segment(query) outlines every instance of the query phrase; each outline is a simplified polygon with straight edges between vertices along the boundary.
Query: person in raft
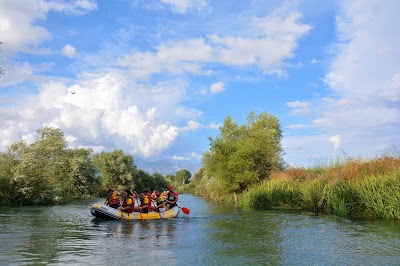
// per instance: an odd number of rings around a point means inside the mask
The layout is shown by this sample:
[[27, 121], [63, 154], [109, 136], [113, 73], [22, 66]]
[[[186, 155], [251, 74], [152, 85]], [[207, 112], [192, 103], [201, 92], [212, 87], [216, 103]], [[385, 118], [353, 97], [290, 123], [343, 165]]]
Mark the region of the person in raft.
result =
[[126, 189], [123, 193], [123, 196], [124, 198], [122, 206], [117, 209], [120, 210], [124, 212], [130, 213], [134, 212], [135, 208], [135, 202], [133, 193], [130, 189]]
[[166, 187], [168, 188], [168, 194], [165, 202], [166, 202], [165, 206], [167, 211], [168, 210], [176, 206], [176, 202], [178, 201], [178, 193], [175, 191], [174, 190], [173, 186], [169, 185], [171, 186]]
[[140, 206], [135, 208], [135, 211], [138, 211], [142, 213], [148, 213], [151, 207], [151, 195], [149, 190], [146, 190], [145, 193], [140, 193], [139, 195], [136, 191], [134, 192], [136, 196], [140, 198]]
[[120, 194], [117, 190], [113, 189], [109, 189], [107, 192], [107, 197], [106, 204], [111, 207], [115, 209], [118, 209], [116, 208], [120, 207]]
[[155, 190], [154, 192], [156, 196], [154, 200], [153, 197], [153, 193], [152, 196], [152, 200], [154, 204], [155, 202], [155, 206], [153, 206], [152, 205], [151, 210], [158, 212], [160, 211], [160, 208], [164, 208], [165, 211], [165, 204], [166, 194], [159, 192], [161, 191]]

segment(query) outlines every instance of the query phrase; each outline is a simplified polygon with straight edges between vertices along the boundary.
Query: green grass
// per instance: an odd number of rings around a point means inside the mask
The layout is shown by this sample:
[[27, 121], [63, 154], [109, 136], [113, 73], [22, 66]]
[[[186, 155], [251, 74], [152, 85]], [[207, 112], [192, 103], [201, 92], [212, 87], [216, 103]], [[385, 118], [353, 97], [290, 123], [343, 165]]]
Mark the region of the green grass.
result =
[[262, 209], [297, 209], [310, 210], [317, 212], [331, 213], [339, 216], [375, 218], [395, 220], [400, 220], [400, 157], [390, 157], [386, 156], [368, 161], [356, 160], [350, 160], [342, 164], [338, 163], [330, 166], [306, 169], [300, 168], [294, 168], [272, 173], [271, 177], [260, 185], [249, 189], [241, 196], [241, 203], [246, 206]]

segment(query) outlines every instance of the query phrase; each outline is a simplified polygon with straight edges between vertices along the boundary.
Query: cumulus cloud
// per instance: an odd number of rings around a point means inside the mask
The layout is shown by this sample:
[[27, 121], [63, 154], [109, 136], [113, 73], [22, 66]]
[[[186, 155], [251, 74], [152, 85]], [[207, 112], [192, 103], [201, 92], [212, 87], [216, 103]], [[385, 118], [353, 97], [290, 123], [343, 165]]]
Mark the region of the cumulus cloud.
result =
[[[39, 20], [45, 19], [49, 11], [64, 12], [68, 13], [83, 14], [96, 9], [98, 4], [93, 0], [79, 0], [65, 1], [55, 0], [51, 1], [39, 0], [25, 1], [3, 0], [0, 3], [0, 23], [1, 41], [8, 44], [4, 48], [5, 51], [23, 51], [37, 53], [34, 48], [44, 41], [52, 38], [51, 34], [43, 27], [37, 25], [36, 22]], [[44, 50], [48, 53], [50, 50]]]
[[[146, 108], [139, 107], [137, 103], [141, 102], [145, 99], [133, 99], [125, 96], [127, 90], [133, 91], [121, 76], [109, 74], [83, 80], [75, 85], [67, 86], [61, 82], [50, 82], [42, 85], [39, 95], [33, 95], [25, 101], [24, 107], [17, 110], [6, 108], [0, 109], [0, 117], [6, 118], [0, 128], [2, 143], [2, 149], [21, 138], [29, 139], [27, 136], [38, 128], [45, 126], [52, 126], [62, 129], [73, 147], [100, 147], [106, 150], [111, 150], [117, 147], [123, 147], [133, 154], [145, 157], [156, 155], [170, 146], [179, 135], [178, 127], [170, 124], [166, 121], [160, 119], [159, 108], [150, 105]], [[166, 113], [173, 112], [174, 106], [170, 106], [171, 110], [165, 110]]]
[[[378, 5], [371, 2], [359, 1], [339, 1], [340, 8], [337, 18], [338, 43], [336, 43], [332, 51], [334, 56], [329, 71], [323, 79], [336, 98], [323, 98], [320, 105], [311, 108], [315, 116], [313, 123], [318, 130], [312, 138], [317, 139], [316, 144], [323, 138], [328, 139], [336, 148], [340, 147], [342, 139], [346, 139], [346, 153], [365, 157], [376, 156], [395, 143], [400, 143], [398, 121], [400, 121], [400, 91], [399, 87], [400, 51], [398, 45], [400, 38], [396, 25], [400, 23], [400, 18], [397, 11], [400, 7], [400, 1], [390, 0]], [[329, 154], [327, 150], [321, 149], [320, 155]], [[298, 142], [305, 141], [302, 137]], [[332, 137], [332, 132], [338, 133]], [[322, 141], [318, 146], [323, 147]]]
[[341, 146], [341, 139], [340, 135], [337, 135], [333, 136], [329, 138], [329, 142], [333, 145], [335, 149], [339, 149]]
[[213, 93], [217, 93], [225, 90], [224, 83], [222, 82], [215, 82], [217, 83], [213, 83], [210, 87], [210, 92]]
[[[128, 67], [135, 78], [147, 78], [151, 75], [164, 72], [175, 74], [186, 73], [209, 75], [207, 68], [208, 64], [219, 64], [233, 66], [256, 66], [260, 68], [264, 74], [277, 75], [286, 75], [283, 69], [285, 60], [292, 57], [300, 39], [311, 30], [311, 26], [299, 22], [301, 17], [299, 13], [287, 11], [289, 12], [277, 12], [269, 16], [262, 18], [254, 19], [250, 26], [258, 35], [253, 37], [231, 36], [220, 36], [216, 34], [211, 34], [204, 38], [196, 38], [177, 41], [171, 41], [160, 45], [155, 52], [138, 52], [122, 57], [118, 62], [121, 66]], [[186, 48], [191, 46], [191, 50]]]
[[62, 54], [68, 57], [74, 57], [76, 54], [76, 48], [69, 44], [67, 44], [63, 47], [62, 52]]
[[199, 121], [190, 120], [186, 123], [188, 124], [180, 129], [182, 131], [195, 131], [198, 129], [213, 129], [211, 130], [219, 129], [221, 125], [222, 124], [209, 123], [211, 124], [205, 125], [204, 125], [198, 122]]

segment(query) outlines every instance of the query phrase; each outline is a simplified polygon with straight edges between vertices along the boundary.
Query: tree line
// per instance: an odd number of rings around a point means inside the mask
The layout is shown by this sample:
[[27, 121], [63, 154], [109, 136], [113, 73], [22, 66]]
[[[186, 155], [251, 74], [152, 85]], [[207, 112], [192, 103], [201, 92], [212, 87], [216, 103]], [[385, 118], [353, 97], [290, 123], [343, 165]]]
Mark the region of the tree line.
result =
[[150, 174], [137, 168], [131, 155], [124, 154], [123, 150], [115, 150], [111, 152], [104, 152], [93, 154], [92, 149], [77, 148], [73, 149], [69, 148], [62, 131], [56, 128], [46, 127], [36, 131], [36, 140], [31, 144], [21, 141], [14, 143], [8, 147], [7, 151], [0, 153], [0, 201], [4, 205], [21, 205], [66, 203], [74, 199], [83, 199], [103, 195], [108, 188], [122, 189], [129, 188], [139, 191], [146, 189], [164, 189], [175, 180], [175, 176], [171, 175], [167, 178], [159, 173]]

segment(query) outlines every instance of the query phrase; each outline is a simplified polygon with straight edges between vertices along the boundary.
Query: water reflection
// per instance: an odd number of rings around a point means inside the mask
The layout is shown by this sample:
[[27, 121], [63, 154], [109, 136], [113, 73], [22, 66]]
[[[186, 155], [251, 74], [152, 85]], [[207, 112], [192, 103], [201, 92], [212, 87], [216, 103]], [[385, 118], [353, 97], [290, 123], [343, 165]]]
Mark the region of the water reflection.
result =
[[266, 265], [400, 265], [400, 222], [358, 221], [326, 215], [317, 215], [305, 212], [283, 212], [247, 210], [224, 204], [210, 203], [202, 199], [188, 195], [181, 195], [180, 205], [191, 209], [191, 215], [169, 220], [139, 221], [110, 221], [93, 218], [88, 210], [92, 202], [49, 207], [0, 208], [0, 265], [111, 265], [124, 264], [135, 265], [151, 263], [161, 263], [165, 265], [245, 265], [249, 264]]

